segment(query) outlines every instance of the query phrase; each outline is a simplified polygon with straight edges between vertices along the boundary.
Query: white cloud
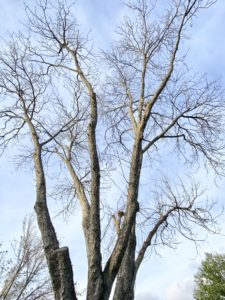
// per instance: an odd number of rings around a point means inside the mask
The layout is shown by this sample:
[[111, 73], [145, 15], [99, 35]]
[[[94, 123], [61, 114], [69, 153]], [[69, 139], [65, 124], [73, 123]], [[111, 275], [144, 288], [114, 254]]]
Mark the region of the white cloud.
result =
[[[177, 251], [169, 249], [162, 251], [163, 259], [155, 259], [151, 257], [150, 261], [145, 262], [138, 276], [137, 291], [136, 300], [193, 300], [192, 292], [194, 286], [192, 274], [196, 272], [197, 267], [195, 262], [188, 268], [189, 260], [195, 256], [194, 246], [183, 242], [184, 246], [180, 245]], [[21, 225], [21, 221], [24, 215], [32, 210], [35, 196], [33, 192], [35, 186], [34, 182], [29, 174], [21, 175], [21, 173], [10, 173], [8, 162], [4, 164], [1, 157], [0, 173], [1, 183], [0, 197], [1, 209], [3, 213], [1, 217], [1, 239], [6, 241], [18, 235]], [[222, 46], [224, 42], [222, 23], [224, 23], [224, 4], [220, 1], [221, 5], [221, 9], [214, 9], [214, 15], [210, 9], [211, 18], [207, 18], [208, 22], [203, 22], [199, 28], [194, 28], [196, 33], [190, 43], [191, 52], [190, 57], [194, 65], [204, 68], [208, 71], [218, 70], [217, 73], [224, 69], [224, 49]], [[109, 9], [107, 3], [107, 12], [112, 11], [111, 16], [103, 11], [102, 2], [95, 0], [91, 6], [87, 6], [89, 1], [79, 1], [80, 5], [78, 12], [81, 23], [87, 27], [97, 27], [95, 33], [99, 31], [97, 40], [108, 42], [113, 34], [109, 27], [116, 24], [121, 17], [121, 9], [117, 6]], [[81, 220], [77, 213], [74, 220], [67, 224], [63, 224], [58, 219], [54, 221], [60, 240], [62, 240], [62, 245], [69, 245], [75, 269], [75, 279], [80, 282], [81, 289], [85, 286], [86, 274], [86, 261], [82, 254], [85, 253], [84, 242], [79, 234]], [[1, 26], [1, 35], [6, 30], [16, 29], [19, 24], [19, 19], [23, 18], [24, 13], [21, 0], [17, 1], [9, 0], [2, 5], [0, 14]], [[212, 235], [208, 241], [207, 245], [202, 246], [201, 252], [216, 250], [220, 251], [224, 251], [223, 244], [224, 245], [223, 237]], [[210, 193], [215, 196], [218, 192], [215, 188]], [[99, 9], [102, 9], [101, 19], [99, 16]], [[162, 296], [165, 290], [165, 297]], [[171, 169], [174, 171], [174, 165]], [[54, 212], [54, 203], [52, 206]]]
[[160, 298], [159, 298], [153, 294], [147, 293], [141, 293], [137, 295], [136, 298], [138, 300], [160, 300]]
[[166, 300], [193, 300], [193, 294], [194, 284], [193, 279], [188, 279], [190, 278], [182, 280], [181, 280], [174, 283], [169, 287], [166, 290]]

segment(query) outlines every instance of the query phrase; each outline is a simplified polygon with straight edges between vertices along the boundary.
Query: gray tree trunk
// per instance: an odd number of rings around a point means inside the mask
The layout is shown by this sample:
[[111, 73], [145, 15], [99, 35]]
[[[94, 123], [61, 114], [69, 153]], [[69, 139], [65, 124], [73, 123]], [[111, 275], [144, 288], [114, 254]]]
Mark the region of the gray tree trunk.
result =
[[59, 248], [59, 244], [49, 213], [47, 205], [45, 176], [43, 167], [42, 163], [41, 152], [41, 148], [38, 142], [37, 136], [34, 129], [30, 123], [31, 128], [34, 132], [33, 133], [33, 138], [35, 146], [34, 162], [35, 166], [36, 178], [36, 202], [34, 208], [37, 216], [38, 224], [41, 234], [45, 253], [47, 261], [55, 297], [55, 300], [77, 300], [75, 292], [73, 277], [73, 272], [68, 249], [67, 247]]
[[129, 239], [126, 251], [123, 258], [119, 272], [117, 278], [115, 290], [113, 300], [133, 300], [134, 298], [135, 267], [135, 258], [136, 240], [135, 229], [133, 226]]

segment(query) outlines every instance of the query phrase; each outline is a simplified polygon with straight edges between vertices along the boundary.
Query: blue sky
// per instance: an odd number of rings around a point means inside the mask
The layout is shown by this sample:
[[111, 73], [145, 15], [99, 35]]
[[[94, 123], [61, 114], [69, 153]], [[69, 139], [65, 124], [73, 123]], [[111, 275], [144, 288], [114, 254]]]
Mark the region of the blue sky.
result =
[[[181, 239], [181, 243], [177, 250], [167, 249], [161, 249], [158, 255], [153, 255], [147, 259], [141, 268], [136, 287], [136, 300], [192, 300], [193, 276], [197, 269], [205, 251], [212, 251], [225, 252], [225, 236], [209, 236], [207, 241], [203, 243], [197, 254], [193, 243]], [[200, 16], [195, 21], [190, 39], [185, 43], [189, 49], [188, 58], [189, 63], [198, 73], [209, 73], [211, 78], [222, 77], [225, 86], [225, 53], [224, 49], [225, 41], [224, 29], [225, 25], [225, 1], [221, 0], [209, 10], [201, 12]], [[0, 160], [0, 205], [1, 209], [0, 230], [0, 240], [6, 243], [20, 234], [22, 220], [25, 214], [32, 211], [35, 198], [35, 184], [32, 172], [28, 170], [16, 170], [10, 152]], [[77, 0], [77, 11], [78, 19], [85, 28], [90, 28], [97, 46], [108, 46], [114, 36], [113, 30], [122, 18], [124, 9], [120, 0], [107, 1], [101, 0]], [[85, 264], [83, 258], [84, 247], [83, 238], [77, 233], [81, 229], [79, 213], [77, 211], [75, 218], [63, 223], [61, 219], [54, 219], [55, 225], [62, 243], [70, 247], [71, 256], [77, 258], [73, 261], [75, 268], [75, 278], [81, 278], [80, 289], [85, 288]], [[24, 20], [23, 0], [10, 0], [6, 1], [0, 0], [1, 7], [0, 14], [0, 35], [4, 36], [6, 31], [16, 30], [21, 27], [20, 22]], [[201, 171], [198, 176], [204, 177], [203, 183], [209, 187], [209, 195], [223, 202], [223, 195], [225, 191], [225, 179], [218, 181], [218, 188], [214, 183], [212, 174], [207, 175]], [[56, 203], [50, 203], [53, 216], [57, 211]], [[31, 0], [26, 3], [34, 4]]]

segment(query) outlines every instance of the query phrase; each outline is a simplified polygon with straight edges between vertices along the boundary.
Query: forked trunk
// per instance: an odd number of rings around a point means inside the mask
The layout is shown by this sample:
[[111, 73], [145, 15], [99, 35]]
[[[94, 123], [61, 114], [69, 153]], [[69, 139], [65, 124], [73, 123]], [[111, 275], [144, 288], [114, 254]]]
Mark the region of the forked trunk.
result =
[[133, 300], [134, 298], [134, 288], [135, 266], [135, 259], [136, 239], [135, 230], [133, 226], [129, 239], [126, 251], [123, 258], [117, 278], [115, 290], [113, 300]]
[[47, 205], [45, 176], [42, 164], [41, 153], [40, 147], [36, 147], [34, 158], [36, 177], [36, 194], [37, 196], [35, 206], [35, 211], [37, 216], [38, 224], [40, 230], [50, 275], [53, 288], [54, 292], [55, 300], [76, 300], [76, 297], [73, 279], [73, 272], [71, 263], [69, 255], [69, 251], [67, 247], [59, 248], [59, 244], [49, 213]]

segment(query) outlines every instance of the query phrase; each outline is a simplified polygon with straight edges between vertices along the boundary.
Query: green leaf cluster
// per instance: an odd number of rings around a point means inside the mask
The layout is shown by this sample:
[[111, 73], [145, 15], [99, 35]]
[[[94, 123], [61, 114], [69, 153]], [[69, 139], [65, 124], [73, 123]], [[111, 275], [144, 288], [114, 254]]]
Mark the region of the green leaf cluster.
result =
[[195, 275], [195, 279], [196, 287], [194, 291], [194, 299], [199, 300], [225, 300], [225, 255], [217, 254], [206, 253], [206, 258], [202, 263], [197, 274]]

